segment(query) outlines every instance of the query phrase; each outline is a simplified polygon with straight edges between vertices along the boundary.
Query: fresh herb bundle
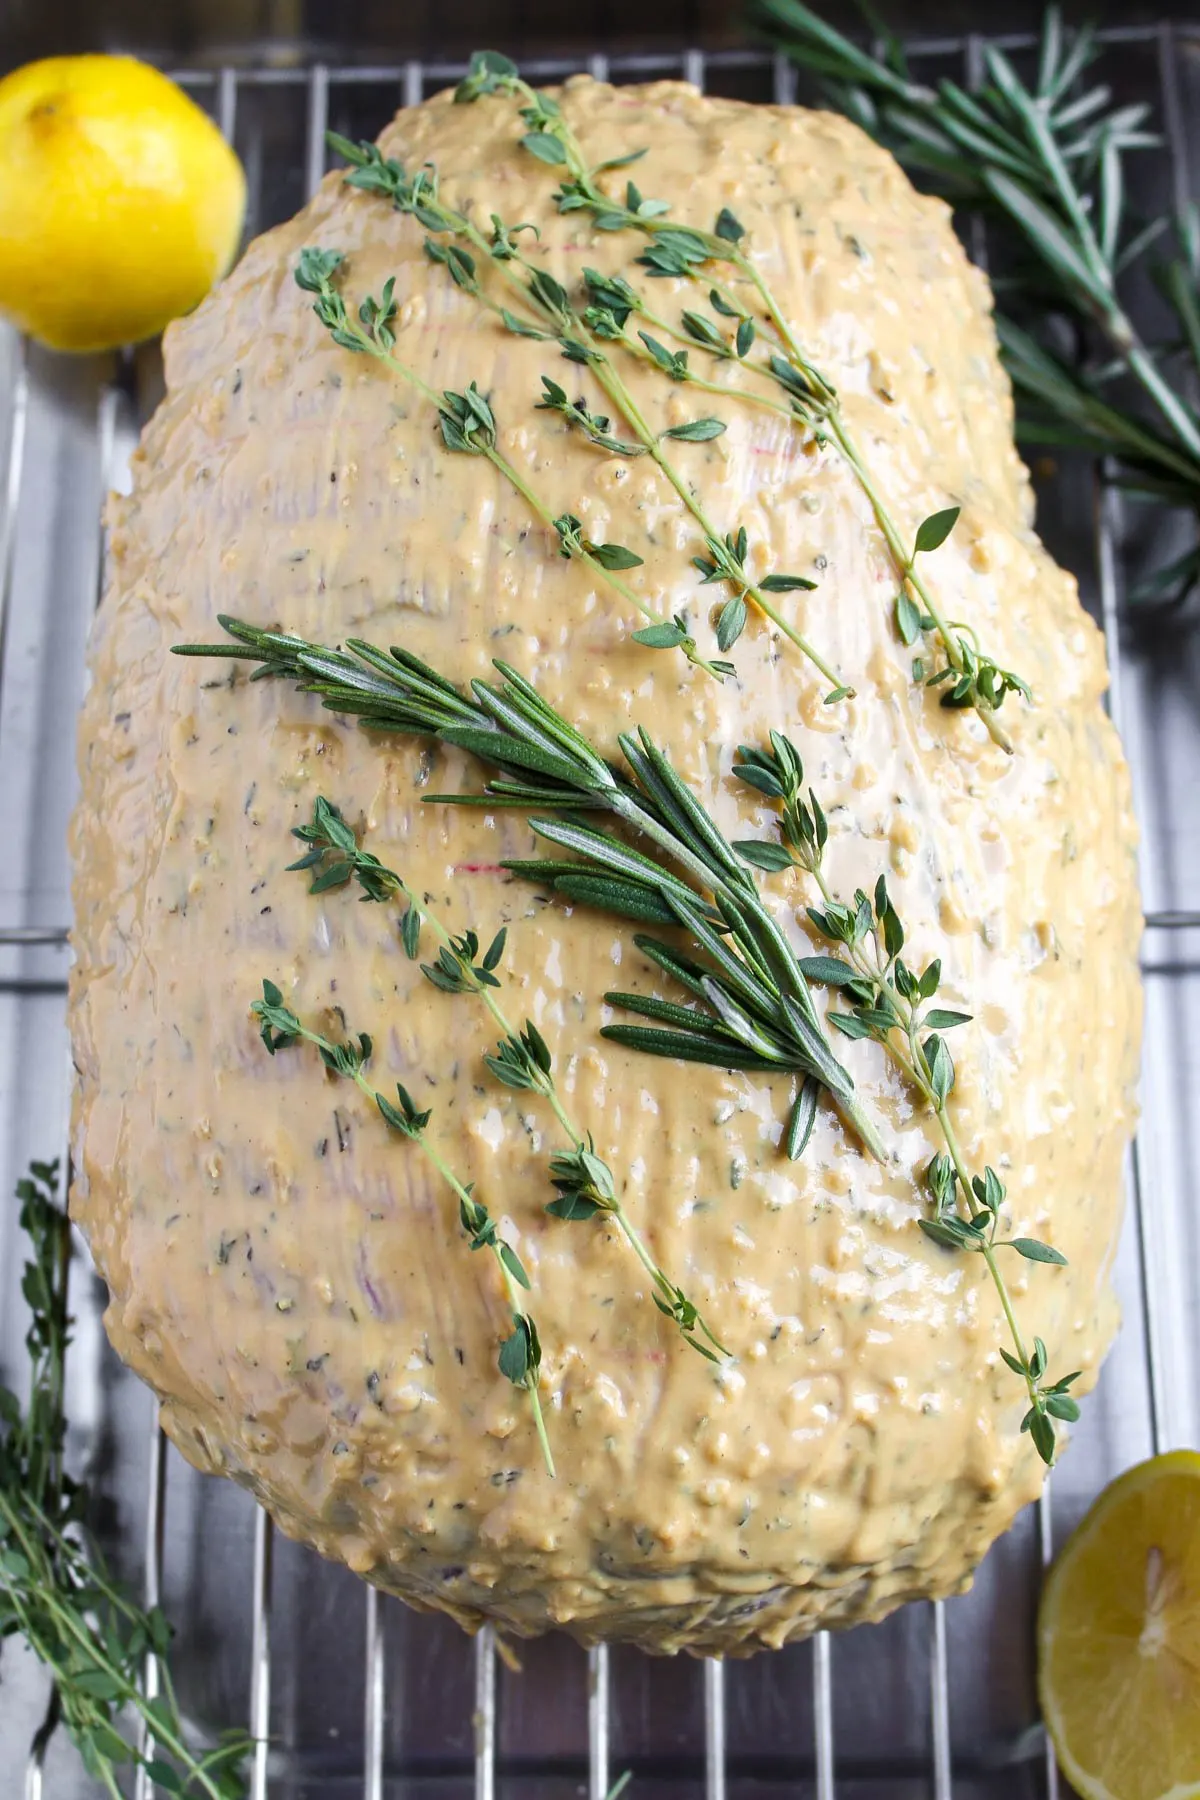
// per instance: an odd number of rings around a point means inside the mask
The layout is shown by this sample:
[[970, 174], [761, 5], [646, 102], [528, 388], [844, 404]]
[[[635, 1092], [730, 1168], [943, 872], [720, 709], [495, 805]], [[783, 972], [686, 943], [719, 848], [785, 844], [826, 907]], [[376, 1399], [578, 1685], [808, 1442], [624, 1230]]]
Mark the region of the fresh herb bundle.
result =
[[[829, 826], [815, 793], [804, 795], [801, 759], [786, 737], [772, 733], [770, 753], [744, 749], [738, 772], [748, 785], [782, 804], [780, 842], [729, 841], [644, 731], [619, 738], [629, 774], [617, 771], [518, 672], [499, 662], [500, 686], [474, 681], [468, 695], [411, 654], [396, 648], [388, 655], [356, 639], [335, 650], [221, 617], [232, 644], [175, 646], [175, 654], [240, 657], [258, 664], [253, 679], [280, 676], [371, 729], [414, 733], [456, 746], [504, 771], [477, 796], [429, 795], [426, 802], [523, 808], [535, 833], [571, 856], [507, 862], [510, 873], [619, 916], [682, 927], [698, 956], [642, 934], [635, 941], [650, 960], [689, 994], [692, 1005], [615, 992], [606, 1001], [653, 1021], [652, 1025], [607, 1025], [602, 1034], [648, 1054], [801, 1076], [784, 1139], [789, 1156], [804, 1153], [822, 1089], [882, 1160], [884, 1149], [853, 1099], [853, 1084], [834, 1054], [808, 989], [811, 981], [843, 990], [851, 1008], [829, 1021], [847, 1037], [875, 1037], [933, 1110], [948, 1150], [926, 1172], [934, 1213], [922, 1226], [943, 1247], [982, 1254], [1001, 1301], [1016, 1353], [1000, 1352], [1025, 1383], [1030, 1404], [1024, 1423], [1044, 1461], [1054, 1459], [1054, 1420], [1077, 1417], [1072, 1374], [1049, 1383], [1045, 1345], [1039, 1337], [1027, 1348], [996, 1255], [1006, 1248], [1037, 1262], [1061, 1263], [1061, 1253], [1035, 1240], [998, 1238], [1005, 1189], [992, 1167], [973, 1177], [964, 1164], [949, 1106], [956, 1073], [943, 1033], [967, 1022], [967, 1014], [929, 1006], [941, 983], [937, 962], [918, 975], [903, 963], [904, 931], [883, 883], [848, 903], [830, 891], [822, 868]], [[761, 896], [751, 871], [796, 868], [815, 879], [825, 908], [808, 916], [840, 956], [797, 957]], [[541, 808], [609, 813], [640, 834], [651, 855], [574, 818], [541, 815]]]
[[[407, 1089], [398, 1082], [395, 1101], [373, 1087], [363, 1071], [373, 1052], [373, 1041], [365, 1032], [336, 1041], [307, 1025], [284, 1002], [281, 990], [270, 979], [263, 979], [263, 994], [250, 1008], [259, 1021], [261, 1038], [270, 1055], [302, 1042], [314, 1046], [330, 1074], [352, 1081], [375, 1106], [389, 1130], [419, 1146], [458, 1202], [459, 1221], [472, 1250], [489, 1250], [499, 1269], [511, 1315], [512, 1332], [499, 1346], [497, 1365], [501, 1375], [526, 1394], [547, 1471], [553, 1477], [556, 1472], [538, 1392], [542, 1351], [536, 1325], [521, 1296], [532, 1285], [517, 1252], [500, 1235], [487, 1209], [453, 1171], [425, 1133], [433, 1112], [419, 1111]], [[484, 958], [485, 974], [490, 958]]]
[[[34, 1163], [17, 1188], [21, 1225], [30, 1246], [21, 1289], [32, 1314], [25, 1342], [29, 1360], [29, 1397], [24, 1407], [9, 1389], [0, 1387], [0, 1639], [20, 1638], [48, 1671], [53, 1684], [51, 1706], [40, 1735], [44, 1742], [60, 1723], [76, 1747], [88, 1772], [114, 1800], [121, 1800], [121, 1774], [137, 1766], [164, 1793], [208, 1796], [208, 1800], [239, 1800], [246, 1793], [240, 1770], [251, 1743], [243, 1733], [229, 1733], [207, 1752], [193, 1748], [179, 1711], [166, 1659], [172, 1632], [161, 1608], [144, 1609], [116, 1582], [85, 1530], [89, 1493], [64, 1470], [66, 1356], [71, 1328], [67, 1295], [71, 1228], [58, 1199], [58, 1164]], [[159, 1694], [147, 1699], [142, 1683], [149, 1657], [157, 1658]], [[128, 1736], [127, 1715], [142, 1729]]]
[[[174, 654], [229, 657], [257, 662], [255, 677], [278, 676], [320, 696], [327, 707], [377, 729], [431, 737], [494, 764], [505, 772], [479, 796], [426, 796], [437, 800], [532, 810], [531, 827], [539, 836], [575, 853], [604, 852], [599, 873], [579, 866], [536, 865], [541, 880], [552, 875], [571, 897], [646, 923], [679, 924], [714, 961], [705, 972], [708, 1027], [691, 1045], [692, 1059], [727, 1067], [765, 1068], [815, 1079], [871, 1154], [883, 1161], [885, 1153], [875, 1125], [855, 1095], [854, 1084], [830, 1046], [800, 963], [747, 868], [647, 733], [623, 734], [619, 741], [628, 772], [618, 772], [512, 666], [497, 660], [498, 685], [475, 680], [467, 694], [412, 654], [396, 647], [388, 654], [354, 638], [338, 651], [286, 634], [268, 632], [222, 615], [219, 621], [233, 642], [175, 646]], [[608, 812], [641, 838], [650, 854], [562, 818], [542, 816], [539, 810]], [[770, 1030], [750, 1024], [742, 1003], [751, 992], [769, 1006]]]
[[[1109, 87], [1087, 78], [1099, 52], [1093, 28], [1067, 31], [1057, 6], [1046, 11], [1033, 81], [1023, 81], [1011, 59], [993, 45], [983, 45], [985, 83], [971, 92], [948, 78], [929, 86], [912, 77], [900, 41], [884, 32], [870, 51], [851, 41], [799, 0], [752, 0], [751, 19], [796, 63], [819, 77], [829, 98], [961, 212], [986, 218], [1004, 258], [998, 326], [1005, 363], [1017, 391], [1019, 434], [1028, 443], [1081, 449], [1105, 460], [1114, 479], [1132, 494], [1200, 514], [1200, 217], [1192, 203], [1175, 217], [1139, 220], [1128, 205], [1125, 158], [1158, 144], [1147, 105], [1114, 105]], [[1131, 318], [1124, 298], [1135, 278], [1153, 273], [1171, 314], [1170, 330], [1160, 343], [1146, 343]], [[1139, 590], [1144, 597], [1183, 598], [1200, 578], [1199, 545], [1159, 571]]]
[[[918, 565], [919, 541], [910, 550], [849, 428], [835, 387], [812, 361], [746, 246], [746, 227], [725, 207], [709, 231], [672, 220], [666, 203], [646, 198], [629, 182], [622, 202], [598, 185], [600, 175], [641, 159], [638, 150], [589, 166], [557, 100], [528, 86], [512, 62], [494, 52], [479, 52], [456, 92], [457, 101], [470, 104], [486, 94], [515, 97], [527, 130], [520, 144], [539, 160], [566, 170], [555, 198], [560, 212], [588, 211], [596, 229], [612, 233], [628, 229], [649, 238], [649, 246], [637, 260], [654, 277], [684, 278], [707, 288], [715, 313], [738, 322], [732, 354], [743, 358], [760, 331], [768, 335], [768, 352], [760, 366], [786, 397], [796, 421], [819, 440], [834, 443], [867, 497], [896, 569], [900, 601], [910, 599], [909, 618], [913, 636], [927, 633], [934, 666], [919, 658], [914, 665], [914, 679], [943, 688], [943, 706], [974, 709], [997, 744], [1011, 752], [1012, 742], [996, 715], [1008, 693], [1031, 697], [1026, 682], [985, 654], [974, 635], [946, 617]], [[689, 339], [719, 356], [731, 350], [715, 321], [687, 312], [683, 319]], [[723, 567], [722, 549], [733, 549], [733, 535], [718, 540], [709, 523], [701, 519], [708, 535], [713, 579], [722, 574], [736, 585], [736, 572]], [[682, 380], [687, 364], [642, 333], [641, 339], [665, 373]], [[749, 307], [728, 283], [712, 272], [727, 264], [752, 295]], [[359, 151], [383, 162], [374, 146], [362, 145]], [[831, 703], [852, 692], [842, 686], [827, 698]], [[572, 340], [567, 339], [563, 353], [572, 358]], [[618, 398], [606, 379], [600, 376], [607, 393]], [[591, 351], [576, 360], [596, 361]]]
[[688, 660], [718, 680], [734, 672], [731, 663], [715, 663], [701, 656], [684, 619], [663, 619], [619, 573], [642, 565], [642, 558], [624, 545], [594, 542], [585, 537], [580, 519], [570, 514], [555, 517], [499, 446], [497, 421], [490, 402], [472, 381], [464, 391], [436, 391], [396, 354], [394, 324], [398, 308], [391, 279], [378, 297], [366, 296], [355, 310], [348, 309], [339, 284], [344, 259], [339, 252], [309, 248], [301, 253], [295, 272], [296, 285], [315, 296], [313, 310], [336, 344], [354, 353], [370, 355], [400, 377], [436, 411], [445, 448], [452, 452], [479, 456], [491, 463], [543, 524], [556, 534], [562, 556], [581, 561], [647, 620], [647, 626], [633, 634], [635, 640], [654, 648], [679, 648]]
[[[675, 357], [645, 333], [636, 345], [612, 325], [611, 305], [577, 307], [563, 285], [520, 250], [517, 239], [530, 225], [507, 226], [494, 214], [490, 234], [483, 232], [468, 214], [449, 207], [440, 197], [436, 167], [428, 162], [414, 176], [368, 141], [357, 144], [331, 133], [330, 144], [350, 162], [349, 186], [387, 198], [396, 210], [414, 217], [424, 228], [462, 240], [471, 250], [427, 238], [424, 246], [431, 259], [446, 266], [453, 282], [498, 315], [507, 329], [517, 335], [556, 343], [566, 362], [586, 367], [632, 430], [632, 440], [616, 437], [607, 417], [593, 413], [582, 400], [572, 401], [560, 384], [545, 376], [539, 409], [558, 412], [596, 447], [623, 457], [649, 454], [699, 528], [712, 568], [707, 578], [727, 583], [732, 593], [718, 624], [718, 648], [729, 649], [745, 627], [748, 603], [765, 615], [834, 686], [828, 698], [830, 705], [852, 694], [815, 648], [777, 608], [772, 594], [810, 585], [807, 581], [774, 576], [756, 582], [748, 573], [744, 556], [730, 557], [729, 548], [744, 536], [740, 527], [723, 534], [709, 516], [693, 485], [678, 469], [666, 444], [707, 442], [724, 432], [724, 422], [708, 416], [656, 432], [645, 416], [605, 347], [614, 338], [677, 380], [686, 376], [686, 353]], [[492, 268], [523, 312], [519, 316], [490, 296], [479, 274], [479, 264]], [[636, 639], [649, 648], [676, 647], [667, 628], [652, 626]], [[714, 665], [721, 675], [734, 673], [731, 664]]]
[[821, 808], [811, 788], [805, 798], [803, 765], [797, 748], [781, 733], [771, 732], [769, 752], [742, 745], [734, 771], [749, 787], [780, 806], [778, 841], [748, 840], [734, 846], [751, 865], [773, 873], [802, 872], [812, 878], [823, 906], [806, 908], [811, 923], [836, 953], [804, 960], [808, 977], [831, 988], [850, 1010], [829, 1014], [830, 1022], [852, 1039], [869, 1038], [879, 1043], [936, 1117], [947, 1150], [930, 1162], [925, 1174], [934, 1216], [918, 1221], [923, 1232], [947, 1249], [977, 1253], [984, 1258], [1013, 1340], [1014, 1353], [1001, 1349], [1004, 1362], [1025, 1381], [1029, 1406], [1022, 1423], [1047, 1465], [1055, 1454], [1054, 1420], [1075, 1421], [1080, 1411], [1069, 1391], [1080, 1371], [1048, 1382], [1046, 1344], [1037, 1336], [1028, 1350], [996, 1254], [1007, 1249], [1028, 1260], [1062, 1266], [1067, 1259], [1054, 1247], [1029, 1237], [997, 1238], [1007, 1191], [995, 1170], [987, 1165], [982, 1176], [968, 1173], [950, 1110], [957, 1075], [944, 1033], [971, 1023], [970, 1014], [931, 1004], [941, 987], [941, 963], [935, 959], [919, 974], [904, 962], [905, 932], [881, 874], [871, 897], [859, 889], [849, 902], [833, 893], [823, 866], [828, 834]]
[[[655, 434], [608, 352], [614, 344], [647, 360], [670, 379], [782, 413], [804, 430], [835, 443], [867, 496], [898, 573], [897, 609], [909, 620], [905, 643], [926, 632], [935, 651], [932, 667], [918, 659], [913, 675], [928, 686], [944, 688], [943, 706], [976, 709], [995, 742], [1011, 750], [1011, 741], [995, 715], [1009, 692], [1031, 697], [1024, 681], [986, 655], [969, 629], [946, 619], [916, 560], [929, 546], [918, 539], [909, 550], [844, 421], [836, 391], [807, 358], [757, 267], [742, 248], [745, 227], [725, 208], [710, 233], [671, 223], [663, 202], [645, 200], [630, 183], [623, 204], [603, 195], [594, 177], [613, 162], [589, 171], [556, 102], [527, 88], [508, 61], [485, 51], [472, 60], [483, 86], [469, 77], [458, 92], [470, 100], [479, 92], [531, 94], [536, 102], [522, 111], [545, 128], [522, 139], [554, 139], [573, 176], [555, 195], [561, 211], [589, 208], [600, 229], [651, 232], [655, 243], [638, 260], [652, 275], [684, 277], [707, 284], [714, 312], [738, 322], [732, 341], [711, 318], [685, 309], [680, 331], [664, 321], [622, 277], [583, 272], [589, 304], [580, 312], [563, 286], [515, 247], [515, 232], [494, 215], [491, 237], [439, 198], [437, 170], [428, 163], [414, 176], [368, 141], [357, 145], [334, 135], [331, 142], [352, 164], [347, 184], [385, 197], [428, 228], [458, 235], [494, 266], [527, 313], [523, 319], [487, 295], [473, 254], [426, 239], [426, 253], [447, 266], [453, 280], [500, 316], [508, 331], [557, 342], [566, 361], [587, 366], [633, 432], [632, 441], [615, 437], [610, 422], [545, 375], [540, 408], [558, 412], [598, 447], [612, 454], [651, 456], [703, 534], [704, 552], [691, 558], [703, 582], [720, 582], [730, 591], [717, 622], [718, 648], [729, 650], [744, 630], [751, 605], [766, 616], [833, 685], [825, 703], [837, 704], [855, 693], [778, 609], [772, 595], [813, 586], [806, 578], [775, 572], [755, 581], [747, 570], [748, 537], [743, 526], [722, 533], [663, 445], [667, 439], [704, 442], [724, 432], [724, 421], [706, 416]], [[677, 341], [725, 360], [745, 361], [760, 329], [735, 292], [712, 273], [711, 264], [730, 263], [754, 287], [776, 346], [746, 365], [784, 399], [750, 389], [729, 390], [695, 376], [687, 350], [672, 351], [644, 330], [634, 340], [626, 329], [631, 315], [644, 315]], [[647, 647], [674, 647], [685, 629], [679, 620], [634, 634]], [[331, 316], [327, 319], [336, 341], [356, 347]], [[360, 309], [363, 319], [378, 312], [379, 302], [368, 298]], [[733, 673], [732, 665], [717, 662], [708, 672]]]
[[569, 1146], [550, 1155], [548, 1172], [555, 1196], [545, 1210], [561, 1220], [586, 1221], [599, 1217], [611, 1219], [650, 1277], [654, 1305], [677, 1325], [687, 1344], [712, 1362], [728, 1354], [692, 1301], [657, 1263], [621, 1202], [612, 1170], [596, 1152], [591, 1132], [584, 1134], [572, 1118], [558, 1089], [551, 1050], [532, 1019], [517, 1029], [496, 996], [508, 928], [500, 929], [480, 962], [478, 937], [472, 930], [455, 937], [400, 876], [362, 848], [340, 810], [323, 797], [316, 798], [312, 821], [295, 829], [293, 834], [311, 847], [290, 869], [312, 873], [310, 892], [318, 894], [356, 882], [365, 901], [386, 902], [400, 895], [406, 903], [400, 933], [407, 955], [416, 960], [421, 927], [426, 922], [439, 944], [436, 962], [420, 965], [425, 978], [443, 993], [474, 997], [484, 1006], [502, 1034], [496, 1050], [483, 1058], [490, 1072], [503, 1087], [538, 1094], [550, 1108]]

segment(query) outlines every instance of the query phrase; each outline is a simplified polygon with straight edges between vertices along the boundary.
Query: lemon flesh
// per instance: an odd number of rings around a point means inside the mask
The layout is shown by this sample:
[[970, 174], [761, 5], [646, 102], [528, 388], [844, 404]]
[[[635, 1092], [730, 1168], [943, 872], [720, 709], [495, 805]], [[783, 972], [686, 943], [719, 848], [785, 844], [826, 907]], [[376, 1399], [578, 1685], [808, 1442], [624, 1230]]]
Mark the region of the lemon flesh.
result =
[[1085, 1800], [1183, 1800], [1200, 1795], [1200, 1454], [1183, 1450], [1155, 1458], [1128, 1471], [1104, 1492], [1066, 1544], [1046, 1584], [1039, 1616], [1039, 1685], [1044, 1716], [1064, 1772]]
[[89, 351], [142, 340], [197, 304], [228, 268], [237, 250], [246, 203], [242, 167], [210, 119], [165, 75], [129, 57], [90, 55], [49, 59], [27, 65], [0, 80], [0, 309], [22, 329], [57, 349]]

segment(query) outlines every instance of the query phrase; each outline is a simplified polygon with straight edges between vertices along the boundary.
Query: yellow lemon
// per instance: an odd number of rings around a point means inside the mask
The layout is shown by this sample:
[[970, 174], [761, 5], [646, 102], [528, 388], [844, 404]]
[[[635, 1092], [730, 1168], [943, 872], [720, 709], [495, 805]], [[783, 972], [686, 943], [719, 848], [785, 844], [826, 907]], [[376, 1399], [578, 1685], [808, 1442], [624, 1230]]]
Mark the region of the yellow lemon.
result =
[[1187, 1800], [1200, 1795], [1200, 1453], [1182, 1451], [1156, 1457], [1128, 1471], [1103, 1493], [1066, 1544], [1047, 1581], [1039, 1614], [1039, 1684], [1043, 1713], [1063, 1770], [1084, 1800]]
[[196, 305], [231, 264], [239, 241], [245, 205], [245, 181], [239, 161], [208, 117], [167, 77], [130, 57], [87, 55], [35, 61], [0, 80], [0, 309], [21, 328], [57, 349], [89, 351], [144, 339]]

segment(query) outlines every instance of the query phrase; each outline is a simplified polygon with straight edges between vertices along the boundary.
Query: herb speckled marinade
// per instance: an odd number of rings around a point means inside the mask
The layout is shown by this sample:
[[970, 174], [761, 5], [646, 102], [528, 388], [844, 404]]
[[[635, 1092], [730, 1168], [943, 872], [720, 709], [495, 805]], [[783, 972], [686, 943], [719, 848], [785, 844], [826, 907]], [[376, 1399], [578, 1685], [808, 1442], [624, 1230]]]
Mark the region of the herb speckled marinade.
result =
[[[112, 563], [82, 735], [85, 798], [76, 819], [79, 1214], [113, 1290], [113, 1340], [163, 1396], [166, 1427], [192, 1460], [246, 1482], [290, 1530], [418, 1603], [508, 1625], [735, 1654], [956, 1588], [1041, 1480], [1002, 1308], [983, 1256], [950, 1253], [915, 1228], [931, 1212], [924, 1172], [942, 1148], [935, 1116], [870, 1036], [838, 1049], [887, 1154], [871, 1158], [830, 1106], [818, 1106], [802, 1161], [783, 1155], [796, 1082], [662, 1060], [602, 1037], [606, 992], [675, 998], [621, 923], [505, 876], [536, 847], [520, 812], [422, 806], [422, 796], [479, 786], [460, 751], [360, 732], [304, 698], [166, 650], [216, 637], [219, 612], [332, 642], [402, 643], [462, 686], [504, 658], [598, 745], [643, 722], [729, 838], [778, 840], [776, 808], [733, 776], [735, 753], [776, 727], [798, 746], [831, 828], [823, 873], [836, 896], [887, 884], [914, 971], [941, 960], [943, 994], [973, 1016], [955, 1032], [954, 1131], [966, 1171], [992, 1169], [1006, 1190], [1002, 1236], [1050, 1243], [1069, 1266], [1005, 1261], [1014, 1313], [1086, 1392], [1116, 1323], [1108, 1281], [1136, 1068], [1138, 915], [1125, 770], [1099, 702], [1105, 678], [1099, 638], [1034, 537], [981, 277], [967, 266], [940, 205], [917, 198], [889, 159], [840, 119], [700, 98], [678, 84], [619, 90], [579, 80], [561, 98], [587, 160], [645, 145], [637, 183], [679, 216], [710, 222], [726, 208], [840, 411], [906, 546], [924, 521], [961, 506], [953, 533], [926, 558], [929, 588], [1034, 695], [1003, 707], [1013, 755], [915, 679], [897, 608], [898, 564], [844, 452], [769, 407], [725, 404], [623, 349], [620, 375], [655, 434], [717, 415], [727, 429], [670, 451], [720, 532], [745, 527], [750, 574], [808, 580], [771, 601], [853, 693], [827, 705], [829, 680], [755, 608], [725, 651], [713, 634], [731, 591], [699, 582], [697, 521], [653, 457], [606, 453], [558, 409], [538, 410], [545, 375], [627, 435], [589, 370], [505, 326], [426, 253], [420, 222], [332, 175], [305, 214], [257, 243], [219, 295], [168, 335], [168, 392], [114, 516]], [[562, 1051], [555, 1078], [570, 1117], [584, 1122], [652, 1253], [731, 1355], [710, 1364], [655, 1307], [615, 1221], [569, 1228], [545, 1212], [547, 1120], [487, 1074], [497, 1034], [485, 1010], [434, 988], [405, 953], [396, 909], [306, 893], [288, 839], [323, 794], [342, 801], [353, 829], [439, 915], [485, 944], [506, 925], [505, 1005]], [[554, 207], [554, 172], [519, 147], [514, 102], [486, 94], [471, 107], [439, 98], [401, 117], [380, 146], [410, 171], [434, 161], [443, 200], [479, 220], [534, 221], [520, 248], [573, 298], [629, 270], [630, 237]], [[439, 1178], [315, 1052], [264, 1055], [249, 1008], [266, 975], [305, 1024], [332, 1042], [372, 1033], [371, 1086], [430, 1107], [429, 1141], [485, 1204], [531, 1279], [552, 1481], [521, 1393], [495, 1365], [510, 1323], [489, 1257], [471, 1256]], [[303, 249], [337, 251], [354, 303], [395, 281], [395, 351], [435, 393], [486, 396], [500, 453], [549, 513], [549, 526], [487, 458], [449, 453], [434, 408], [378, 362], [335, 345], [292, 279]], [[583, 544], [629, 548], [642, 562], [608, 572], [737, 668], [723, 680], [633, 636], [649, 624], [554, 528], [569, 515]], [[762, 889], [801, 955], [814, 951], [808, 878], [780, 876]], [[669, 326], [706, 307], [691, 278], [659, 275], [649, 301]], [[733, 390], [760, 377], [698, 348], [691, 365]]]

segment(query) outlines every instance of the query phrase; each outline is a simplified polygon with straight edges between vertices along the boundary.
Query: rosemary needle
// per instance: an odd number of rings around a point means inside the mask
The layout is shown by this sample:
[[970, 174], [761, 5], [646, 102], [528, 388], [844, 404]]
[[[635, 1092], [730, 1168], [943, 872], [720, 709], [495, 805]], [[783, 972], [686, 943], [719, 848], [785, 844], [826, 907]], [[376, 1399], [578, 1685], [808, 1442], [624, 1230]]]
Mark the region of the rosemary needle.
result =
[[279, 986], [264, 978], [262, 998], [253, 1002], [251, 1010], [260, 1021], [262, 1041], [271, 1055], [300, 1041], [316, 1047], [326, 1068], [334, 1075], [352, 1080], [378, 1110], [388, 1128], [418, 1145], [459, 1203], [459, 1218], [472, 1250], [489, 1249], [500, 1271], [511, 1313], [513, 1332], [499, 1347], [498, 1369], [514, 1386], [526, 1392], [547, 1471], [553, 1477], [556, 1471], [538, 1393], [541, 1348], [536, 1326], [520, 1295], [530, 1287], [529, 1278], [515, 1250], [500, 1237], [487, 1209], [460, 1180], [425, 1134], [431, 1113], [418, 1111], [408, 1091], [398, 1082], [395, 1102], [373, 1087], [363, 1072], [374, 1046], [366, 1033], [337, 1042], [304, 1025], [298, 1015], [284, 1004]]
[[408, 956], [416, 960], [420, 928], [426, 921], [440, 945], [437, 963], [421, 966], [426, 979], [446, 993], [472, 995], [484, 1006], [503, 1035], [495, 1052], [484, 1059], [493, 1076], [505, 1087], [536, 1092], [548, 1104], [570, 1146], [550, 1158], [550, 1175], [558, 1196], [547, 1209], [561, 1219], [586, 1220], [601, 1214], [612, 1219], [650, 1276], [655, 1306], [678, 1325], [686, 1343], [710, 1360], [715, 1360], [708, 1344], [723, 1356], [728, 1354], [693, 1303], [656, 1262], [618, 1196], [611, 1168], [597, 1155], [591, 1134], [583, 1134], [570, 1115], [557, 1088], [550, 1049], [531, 1020], [518, 1031], [497, 999], [498, 969], [507, 937], [503, 927], [481, 960], [475, 932], [453, 937], [424, 900], [420, 902], [403, 878], [362, 848], [339, 809], [323, 797], [315, 799], [312, 822], [295, 829], [293, 834], [312, 847], [291, 869], [313, 873], [312, 893], [357, 882], [365, 900], [383, 902], [399, 893], [408, 903], [400, 931]]

